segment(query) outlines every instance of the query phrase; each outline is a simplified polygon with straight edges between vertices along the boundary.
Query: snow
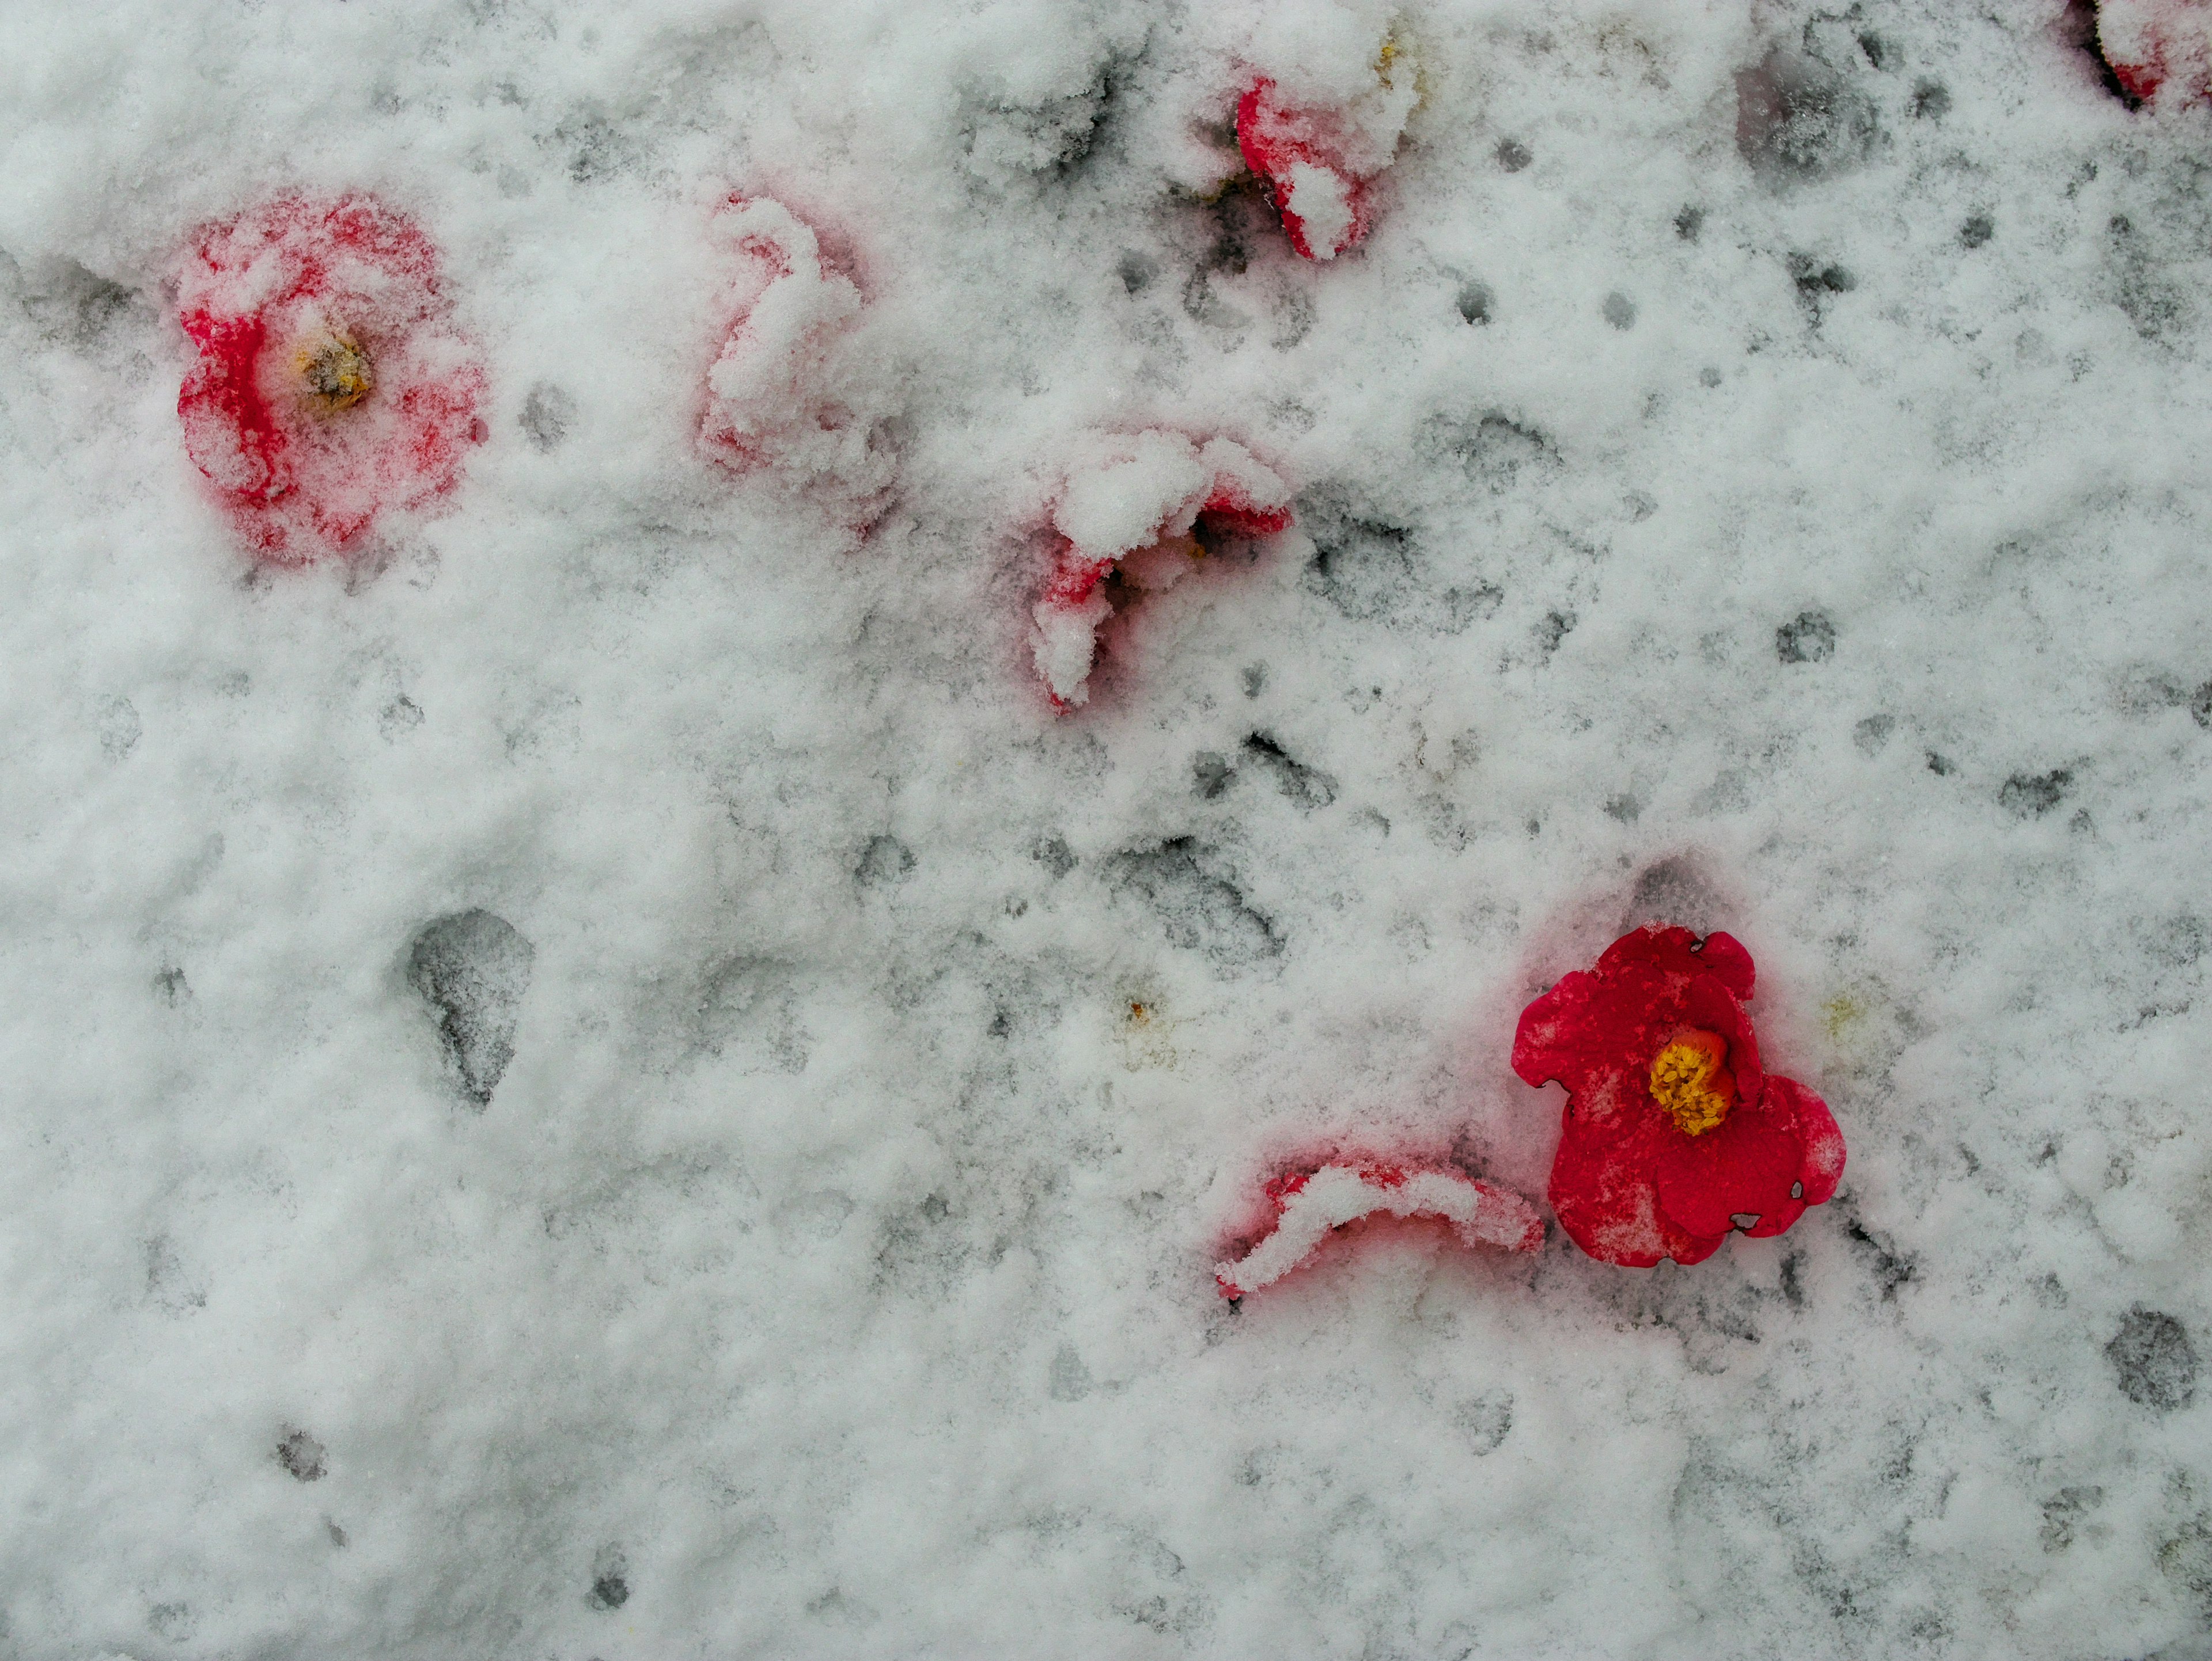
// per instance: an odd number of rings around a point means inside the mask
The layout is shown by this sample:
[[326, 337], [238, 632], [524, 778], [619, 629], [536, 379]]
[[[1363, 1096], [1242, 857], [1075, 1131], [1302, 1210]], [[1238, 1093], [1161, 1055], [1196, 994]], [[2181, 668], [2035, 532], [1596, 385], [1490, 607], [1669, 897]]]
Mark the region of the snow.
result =
[[[1982, 9], [1645, 0], [1211, 6], [368, 0], [258, 7], [47, 3], [1, 22], [0, 611], [0, 1654], [26, 1658], [1469, 1655], [2194, 1657], [2212, 1643], [2203, 835], [2211, 785], [2204, 107], [2115, 98], [2062, 0]], [[1730, 931], [1756, 956], [1762, 1054], [1833, 1106], [1850, 1159], [1834, 1200], [1688, 1270], [1462, 1249], [1441, 1227], [1356, 1228], [1233, 1309], [1212, 1281], [1273, 1175], [1350, 1150], [1542, 1194], [1559, 1107], [1506, 1068], [1520, 1008], [1634, 922]], [[360, 554], [293, 571], [256, 563], [186, 455], [176, 399], [193, 358], [173, 288], [202, 228], [287, 193], [385, 201], [435, 242], [452, 329], [481, 355], [486, 434], [447, 496], [380, 515]], [[1145, 596], [1073, 712], [1050, 709], [1031, 659], [1055, 494], [1102, 433], [1233, 441], [1296, 491], [1296, 526]], [[723, 221], [732, 195], [779, 204], [818, 240], [797, 340], [842, 276], [862, 303], [833, 339], [893, 474], [874, 522], [701, 447], [741, 273]], [[1310, 263], [1237, 170], [1233, 109], [1258, 75], [1302, 100], [1361, 98], [1394, 31], [1420, 84], [1357, 249]]]

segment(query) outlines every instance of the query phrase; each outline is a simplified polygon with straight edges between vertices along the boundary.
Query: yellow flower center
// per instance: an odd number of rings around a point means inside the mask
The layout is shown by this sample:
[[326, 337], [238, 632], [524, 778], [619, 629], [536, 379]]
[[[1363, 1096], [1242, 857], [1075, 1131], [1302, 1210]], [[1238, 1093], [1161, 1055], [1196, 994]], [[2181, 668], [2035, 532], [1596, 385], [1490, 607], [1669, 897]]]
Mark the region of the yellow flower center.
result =
[[356, 343], [341, 333], [324, 332], [302, 344], [295, 352], [295, 366], [308, 392], [325, 414], [351, 408], [368, 394], [373, 384], [369, 362]]
[[1735, 1104], [1734, 1080], [1721, 1067], [1727, 1049], [1726, 1041], [1712, 1032], [1690, 1031], [1664, 1045], [1651, 1062], [1649, 1082], [1651, 1097], [1684, 1134], [1694, 1137], [1719, 1127]]

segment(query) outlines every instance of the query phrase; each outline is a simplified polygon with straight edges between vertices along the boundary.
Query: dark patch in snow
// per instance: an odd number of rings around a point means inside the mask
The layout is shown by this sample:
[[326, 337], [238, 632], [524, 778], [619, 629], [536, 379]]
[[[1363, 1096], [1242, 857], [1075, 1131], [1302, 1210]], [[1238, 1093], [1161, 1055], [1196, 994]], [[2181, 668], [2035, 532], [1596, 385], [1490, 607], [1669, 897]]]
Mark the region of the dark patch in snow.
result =
[[1824, 611], [1805, 611], [1775, 631], [1778, 659], [1784, 664], [1823, 663], [1834, 656], [1837, 635], [1832, 619]]
[[917, 861], [912, 851], [894, 836], [880, 833], [867, 843], [854, 867], [854, 879], [864, 887], [885, 885], [904, 881], [914, 873]]
[[305, 1430], [288, 1427], [275, 1448], [275, 1460], [286, 1472], [301, 1482], [319, 1481], [326, 1474], [326, 1450], [322, 1443]]
[[550, 453], [562, 442], [574, 423], [578, 410], [574, 398], [562, 388], [551, 383], [540, 381], [529, 389], [518, 420], [531, 444], [542, 453]]
[[1330, 805], [1335, 798], [1337, 786], [1334, 778], [1297, 761], [1269, 734], [1255, 732], [1245, 738], [1241, 751], [1247, 758], [1272, 772], [1279, 793], [1307, 812]]
[[2164, 1414], [2187, 1406], [2193, 1397], [2199, 1366], [2198, 1356], [2182, 1323], [2173, 1316], [2138, 1305], [2130, 1310], [2105, 1350], [2122, 1392], [2136, 1403]]
[[1779, 50], [1755, 67], [1738, 73], [1738, 149], [1757, 174], [1771, 185], [1811, 182], [1858, 166], [1870, 156], [1881, 134], [1874, 101], [1845, 75], [1826, 63]]
[[2008, 777], [2000, 788], [1997, 797], [2001, 806], [2021, 818], [2041, 818], [2057, 807], [2069, 794], [2073, 784], [2072, 770], [2061, 768], [2039, 775], [2017, 773]]
[[1106, 863], [1108, 879], [1119, 891], [1140, 900], [1161, 922], [1170, 942], [1180, 948], [1200, 952], [1225, 968], [1245, 968], [1281, 955], [1285, 944], [1272, 920], [1251, 904], [1243, 889], [1224, 871], [1218, 852], [1187, 836], [1167, 840], [1153, 849], [1126, 851]]
[[481, 1107], [487, 1104], [512, 1059], [520, 1007], [531, 980], [535, 953], [532, 944], [503, 918], [477, 908], [438, 919], [417, 933], [410, 952], [409, 964], [410, 981], [435, 1012], [446, 1055], [459, 1072], [465, 1093]]

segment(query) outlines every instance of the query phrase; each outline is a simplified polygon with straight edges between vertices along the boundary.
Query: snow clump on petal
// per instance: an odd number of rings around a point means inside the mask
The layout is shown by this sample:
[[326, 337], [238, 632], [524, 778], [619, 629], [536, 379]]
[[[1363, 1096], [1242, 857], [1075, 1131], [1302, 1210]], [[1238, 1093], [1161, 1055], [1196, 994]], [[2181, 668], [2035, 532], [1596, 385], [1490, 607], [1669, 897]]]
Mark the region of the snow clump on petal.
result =
[[1332, 1232], [1371, 1214], [1442, 1218], [1464, 1245], [1526, 1252], [1540, 1247], [1544, 1225], [1525, 1199], [1509, 1189], [1451, 1168], [1413, 1169], [1392, 1165], [1332, 1165], [1279, 1178], [1267, 1187], [1274, 1220], [1267, 1235], [1243, 1258], [1218, 1265], [1215, 1279], [1224, 1296], [1234, 1300], [1279, 1280], [1310, 1258]]
[[1034, 605], [1032, 648], [1037, 672], [1057, 709], [1087, 703], [1098, 629], [1115, 612], [1109, 578], [1123, 590], [1164, 591], [1194, 568], [1206, 552], [1202, 538], [1268, 536], [1288, 526], [1290, 490], [1285, 481], [1234, 441], [1215, 437], [1201, 446], [1180, 433], [1158, 429], [1092, 441], [1070, 472], [1052, 515], [1057, 549], [1042, 594]]

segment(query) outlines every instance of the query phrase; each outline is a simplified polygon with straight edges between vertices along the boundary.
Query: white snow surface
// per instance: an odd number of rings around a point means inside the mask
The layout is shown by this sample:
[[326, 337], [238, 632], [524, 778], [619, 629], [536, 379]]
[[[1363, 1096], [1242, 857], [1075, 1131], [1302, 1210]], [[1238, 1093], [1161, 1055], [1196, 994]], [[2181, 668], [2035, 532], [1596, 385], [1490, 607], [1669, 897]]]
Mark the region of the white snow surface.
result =
[[[2063, 0], [1980, 7], [1652, 0], [1336, 5], [298, 0], [280, 5], [25, 1], [0, 18], [0, 772], [5, 1090], [0, 1099], [0, 1655], [12, 1658], [1440, 1657], [2201, 1657], [2212, 1652], [2208, 922], [2212, 114], [2172, 100], [2136, 113], [2105, 89]], [[1756, 956], [1765, 1062], [1825, 1095], [1850, 1144], [1842, 1190], [1784, 1236], [1643, 1274], [1575, 1252], [1468, 1253], [1418, 1229], [1352, 1243], [1232, 1310], [1210, 1274], [1270, 1174], [1340, 1147], [1480, 1172], [1541, 1200], [1560, 1105], [1507, 1067], [1522, 1004], [1648, 917], [1732, 931]], [[195, 227], [286, 191], [371, 192], [422, 224], [489, 375], [488, 436], [442, 516], [387, 518], [351, 564], [257, 570], [185, 459], [174, 403], [190, 356], [168, 289]], [[778, 202], [842, 247], [896, 405], [894, 497], [872, 532], [702, 458], [696, 437], [733, 274], [714, 221], [732, 192]], [[1298, 491], [1296, 528], [1148, 598], [1085, 710], [1055, 717], [1029, 662], [1051, 496], [1087, 434], [1156, 429], [1237, 439]], [[1236, 172], [1232, 105], [1259, 67], [1352, 97], [1393, 23], [1419, 55], [1423, 91], [1357, 251], [1303, 262]]]

